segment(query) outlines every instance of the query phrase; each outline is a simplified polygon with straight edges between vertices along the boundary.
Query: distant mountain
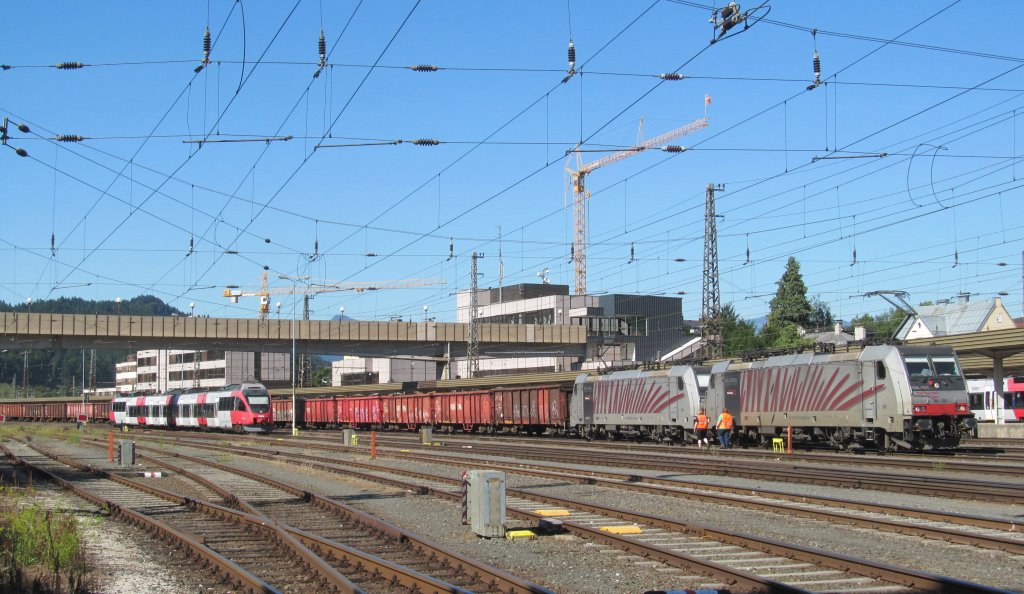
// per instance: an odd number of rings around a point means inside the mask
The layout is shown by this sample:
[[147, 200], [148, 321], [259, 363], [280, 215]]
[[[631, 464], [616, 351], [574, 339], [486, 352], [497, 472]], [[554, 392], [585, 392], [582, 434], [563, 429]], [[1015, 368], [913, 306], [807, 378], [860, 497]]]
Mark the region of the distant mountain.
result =
[[[0, 352], [0, 384], [9, 390], [12, 386], [20, 389], [24, 384], [24, 374], [28, 376], [27, 386], [45, 392], [71, 394], [80, 389], [82, 384], [83, 354], [82, 349], [44, 350], [33, 350], [25, 351], [10, 349]], [[184, 312], [168, 305], [154, 295], [142, 295], [118, 303], [114, 300], [101, 300], [97, 301], [64, 297], [14, 305], [0, 301], [0, 312], [26, 312], [41, 313], [169, 316], [173, 315], [186, 316]], [[96, 387], [109, 387], [115, 384], [115, 363], [125, 360], [129, 350], [96, 349], [94, 362]], [[90, 383], [88, 376], [92, 356], [89, 350], [84, 350], [86, 383]]]

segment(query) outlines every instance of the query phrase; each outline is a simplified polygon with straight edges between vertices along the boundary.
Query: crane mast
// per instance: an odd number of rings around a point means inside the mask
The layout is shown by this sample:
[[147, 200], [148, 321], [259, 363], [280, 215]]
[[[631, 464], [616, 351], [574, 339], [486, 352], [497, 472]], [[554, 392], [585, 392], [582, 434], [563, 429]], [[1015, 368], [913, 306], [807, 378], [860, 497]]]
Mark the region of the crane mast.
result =
[[657, 147], [670, 152], [682, 152], [683, 147], [667, 147], [662, 145], [671, 140], [695, 132], [708, 126], [708, 119], [705, 117], [645, 141], [639, 142], [636, 146], [621, 150], [587, 164], [582, 164], [580, 144], [570, 151], [576, 155], [577, 169], [566, 168], [572, 183], [574, 211], [574, 237], [572, 252], [575, 274], [575, 295], [586, 295], [587, 285], [586, 258], [587, 245], [586, 222], [586, 202], [589, 197], [585, 184], [586, 175], [597, 169], [625, 159], [648, 149]]
[[[260, 321], [266, 320], [270, 311], [270, 296], [275, 295], [302, 295], [309, 296], [325, 293], [347, 291], [354, 291], [360, 293], [367, 291], [434, 286], [444, 284], [444, 280], [431, 278], [417, 278], [398, 280], [355, 282], [346, 282], [324, 281], [304, 284], [300, 286], [270, 288], [268, 284], [267, 273], [263, 272], [260, 289], [256, 291], [244, 291], [235, 286], [227, 286], [223, 292], [223, 297], [231, 299], [231, 303], [237, 303], [240, 297], [260, 297], [259, 316]], [[308, 299], [304, 306], [308, 308]]]

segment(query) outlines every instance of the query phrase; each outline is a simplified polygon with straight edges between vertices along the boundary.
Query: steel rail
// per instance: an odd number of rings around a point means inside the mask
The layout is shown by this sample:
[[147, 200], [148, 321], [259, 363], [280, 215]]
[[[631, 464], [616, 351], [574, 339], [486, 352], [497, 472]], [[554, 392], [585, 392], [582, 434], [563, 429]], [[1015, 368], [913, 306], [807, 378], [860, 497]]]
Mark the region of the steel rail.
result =
[[[309, 490], [304, 490], [259, 474], [176, 452], [160, 452], [171, 456], [241, 476], [271, 486], [328, 511], [342, 515], [346, 520], [365, 526], [398, 542], [407, 543], [424, 555], [442, 560], [439, 562], [464, 574], [474, 575], [480, 581], [509, 594], [553, 594], [548, 590], [486, 564], [475, 561], [378, 518]], [[464, 590], [367, 553], [310, 534], [294, 527], [285, 527], [295, 535], [354, 563], [367, 566], [386, 574], [393, 574], [399, 582], [420, 592], [464, 592]], [[183, 468], [149, 456], [139, 455], [156, 465], [170, 469], [225, 495], [226, 499], [239, 503], [249, 513], [266, 517], [266, 515], [213, 482]]]
[[1024, 554], [1024, 540], [985, 535], [891, 520], [859, 517], [847, 513], [808, 509], [777, 503], [751, 500], [750, 496], [778, 499], [792, 502], [906, 517], [1006, 532], [1013, 532], [1019, 529], [1014, 522], [992, 518], [921, 510], [909, 507], [880, 505], [849, 500], [807, 495], [799, 495], [771, 490], [693, 484], [685, 481], [633, 474], [563, 468], [519, 462], [506, 463], [422, 454], [387, 452], [389, 457], [417, 462], [456, 463], [468, 467], [498, 469], [515, 473], [546, 478], [556, 478], [581, 484], [595, 485], [758, 510], [786, 515], [831, 521], [843, 524], [922, 537], [1002, 551], [1013, 554]]
[[[999, 594], [1001, 590], [916, 570], [876, 562], [733, 532], [680, 522], [672, 519], [553, 497], [521, 490], [506, 489], [508, 495], [553, 505], [580, 509], [632, 522], [648, 524], [679, 532], [707, 537], [739, 546], [792, 558], [932, 592]], [[652, 545], [648, 545], [615, 535], [600, 533], [592, 535], [593, 529], [570, 522], [563, 522], [564, 526], [587, 538], [596, 537], [605, 542], [651, 557], [669, 565], [709, 573], [717, 578], [726, 575], [725, 583], [772, 592], [804, 591], [753, 574]], [[258, 453], [248, 449], [242, 451], [203, 443], [204, 448], [233, 451], [240, 454], [269, 459], [300, 459], [307, 463], [314, 459], [331, 465], [315, 464], [317, 469], [349, 475], [451, 500], [460, 500], [460, 495], [456, 492], [369, 473], [356, 471], [351, 467], [359, 467], [378, 472], [390, 473], [453, 486], [459, 485], [461, 481], [421, 472], [379, 467], [350, 461], [333, 460], [283, 452]], [[507, 508], [510, 514], [534, 520], [543, 516], [527, 511]], [[718, 573], [720, 569], [728, 573]]]
[[[228, 503], [237, 507], [250, 516], [261, 519], [264, 525], [277, 531], [277, 540], [302, 554], [307, 563], [318, 567], [318, 571], [339, 572], [323, 559], [325, 555], [344, 560], [355, 567], [362, 567], [371, 573], [388, 576], [390, 582], [399, 584], [413, 591], [424, 593], [472, 594], [466, 590], [352, 547], [326, 539], [280, 522], [268, 516], [252, 505], [211, 480], [184, 468], [143, 454], [138, 454], [139, 458], [179, 474], [214, 491]], [[168, 454], [199, 464], [242, 475], [249, 479], [265, 483], [306, 501], [313, 501], [317, 496], [249, 472], [239, 471], [218, 463], [176, 453]], [[507, 591], [512, 592], [552, 594], [539, 588]], [[363, 523], [367, 524], [376, 519], [364, 514]], [[223, 511], [219, 505], [213, 509], [219, 514]], [[94, 442], [86, 444], [100, 447], [104, 445]], [[396, 540], [401, 540], [400, 534]]]
[[181, 495], [122, 477], [105, 470], [78, 461], [70, 457], [49, 452], [37, 445], [29, 443], [29, 447], [43, 455], [61, 463], [136, 490], [226, 521], [245, 524], [262, 531], [272, 540], [287, 548], [300, 559], [322, 580], [324, 585], [336, 591], [348, 594], [364, 594], [364, 591], [320, 557], [299, 542], [284, 529], [261, 514], [255, 514], [236, 510], [194, 498]]
[[58, 476], [43, 468], [38, 467], [19, 457], [1, 443], [0, 448], [15, 464], [25, 467], [29, 472], [44, 476], [49, 480], [72, 492], [77, 496], [107, 510], [110, 516], [142, 529], [165, 541], [182, 544], [205, 565], [215, 567], [217, 571], [229, 578], [232, 583], [244, 588], [249, 592], [267, 594], [280, 594], [279, 591], [235, 563], [203, 544], [199, 537], [179, 530], [159, 520], [152, 518], [94, 494]]

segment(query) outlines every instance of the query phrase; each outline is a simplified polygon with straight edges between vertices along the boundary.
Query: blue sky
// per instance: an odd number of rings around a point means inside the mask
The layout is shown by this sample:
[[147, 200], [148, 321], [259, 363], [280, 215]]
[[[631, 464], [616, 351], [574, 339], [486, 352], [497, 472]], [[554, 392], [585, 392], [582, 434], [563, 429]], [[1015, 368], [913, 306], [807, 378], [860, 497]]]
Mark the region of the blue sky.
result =
[[[1024, 60], [1014, 26], [1024, 15], [1024, 5], [971, 2], [771, 2], [730, 36], [711, 46], [710, 9], [699, 1], [591, 2], [328, 1], [13, 3], [7, 6], [0, 76], [0, 114], [33, 127], [28, 135], [12, 129], [10, 144], [29, 151], [28, 159], [0, 151], [3, 215], [0, 225], [0, 299], [11, 302], [67, 296], [108, 299], [151, 293], [184, 310], [194, 301], [198, 315], [254, 317], [254, 297], [231, 306], [220, 294], [226, 284], [255, 289], [266, 266], [273, 286], [292, 285], [279, 274], [350, 283], [436, 278], [445, 284], [415, 289], [320, 294], [312, 302], [312, 318], [329, 318], [340, 311], [359, 319], [420, 318], [454, 319], [454, 292], [469, 286], [470, 253], [480, 251], [481, 286], [492, 286], [503, 285], [535, 281], [544, 268], [552, 282], [573, 285], [571, 192], [567, 194], [566, 151], [582, 140], [586, 162], [636, 143], [640, 121], [648, 138], [704, 117], [707, 94], [709, 127], [672, 142], [692, 148], [680, 154], [642, 152], [588, 175], [589, 291], [685, 294], [685, 317], [699, 316], [706, 184], [725, 184], [717, 202], [722, 300], [748, 319], [764, 315], [789, 255], [799, 259], [810, 294], [822, 297], [840, 319], [886, 310], [887, 303], [860, 295], [878, 289], [907, 290], [913, 303], [969, 292], [981, 300], [1002, 292], [1012, 314], [1021, 315], [1023, 232], [1019, 216], [1024, 180]], [[569, 36], [576, 46], [578, 74], [563, 84]], [[321, 27], [329, 50], [328, 67], [314, 80]], [[214, 39], [210, 65], [197, 74], [206, 26]], [[815, 46], [821, 58], [823, 84], [809, 91]], [[184, 142], [286, 137], [286, 142]], [[55, 143], [57, 134], [82, 134], [82, 143]], [[71, 71], [46, 66], [79, 61], [91, 66]], [[441, 141], [436, 147], [409, 144], [421, 137]], [[437, 65], [437, 72], [413, 72], [415, 64]], [[683, 73], [684, 80], [665, 81], [658, 73]]]

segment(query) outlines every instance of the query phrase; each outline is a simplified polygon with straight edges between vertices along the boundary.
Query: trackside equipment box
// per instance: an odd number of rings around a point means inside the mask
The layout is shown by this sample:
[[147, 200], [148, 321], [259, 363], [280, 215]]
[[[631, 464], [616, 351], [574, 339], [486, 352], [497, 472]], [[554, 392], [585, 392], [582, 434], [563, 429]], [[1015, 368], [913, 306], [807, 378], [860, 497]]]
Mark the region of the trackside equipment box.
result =
[[468, 492], [468, 512], [471, 528], [479, 536], [490, 538], [500, 538], [505, 536], [503, 526], [505, 518], [505, 473], [500, 471], [480, 470], [470, 470], [467, 476], [469, 485]]

